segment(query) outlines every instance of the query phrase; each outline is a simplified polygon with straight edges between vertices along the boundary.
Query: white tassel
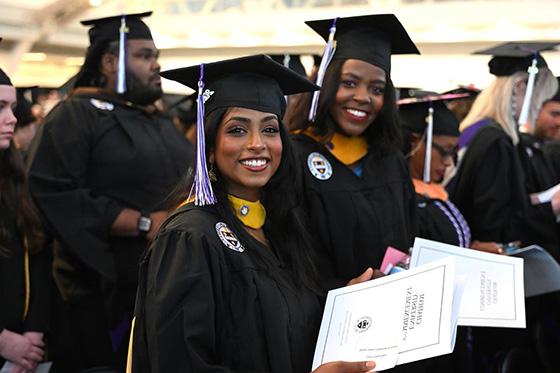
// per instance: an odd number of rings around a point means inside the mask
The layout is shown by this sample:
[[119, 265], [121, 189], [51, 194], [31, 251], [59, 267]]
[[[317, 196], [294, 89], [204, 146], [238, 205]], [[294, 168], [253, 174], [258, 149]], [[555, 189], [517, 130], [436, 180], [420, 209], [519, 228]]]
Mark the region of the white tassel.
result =
[[432, 146], [433, 128], [433, 124], [434, 110], [430, 102], [430, 106], [428, 110], [427, 124], [426, 135], [426, 145], [424, 171], [423, 180], [425, 183], [429, 183], [431, 179], [430, 177], [431, 171]]
[[537, 66], [537, 60], [536, 55], [532, 61], [532, 65], [528, 69], [529, 74], [528, 79], [527, 86], [521, 111], [518, 120], [518, 125], [522, 126], [526, 123], [528, 119], [532, 96], [534, 88], [536, 76], [539, 70]]
[[117, 81], [117, 85], [116, 90], [118, 94], [124, 94], [126, 91], [126, 47], [125, 49], [126, 41], [126, 34], [127, 30], [126, 23], [126, 17], [122, 15], [121, 22], [121, 26], [119, 30], [119, 53], [118, 60]]
[[[332, 59], [334, 55], [336, 48], [336, 43], [334, 38], [336, 31], [336, 22], [339, 18], [335, 18], [329, 32], [329, 38], [324, 50], [321, 62], [318, 70], [316, 84], [317, 86], [321, 87], [322, 85], [326, 70]], [[313, 93], [308, 119], [310, 122], [314, 122], [316, 117], [316, 113], [318, 108], [318, 103], [320, 95], [320, 90]]]

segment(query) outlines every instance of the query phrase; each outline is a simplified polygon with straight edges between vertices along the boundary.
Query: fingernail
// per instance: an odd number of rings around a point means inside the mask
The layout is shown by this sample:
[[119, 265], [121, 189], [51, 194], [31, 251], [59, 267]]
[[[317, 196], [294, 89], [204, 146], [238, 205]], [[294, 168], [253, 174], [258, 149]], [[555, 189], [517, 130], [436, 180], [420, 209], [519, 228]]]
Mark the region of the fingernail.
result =
[[375, 367], [375, 363], [373, 361], [370, 361], [366, 362], [366, 368], [371, 369], [373, 369]]

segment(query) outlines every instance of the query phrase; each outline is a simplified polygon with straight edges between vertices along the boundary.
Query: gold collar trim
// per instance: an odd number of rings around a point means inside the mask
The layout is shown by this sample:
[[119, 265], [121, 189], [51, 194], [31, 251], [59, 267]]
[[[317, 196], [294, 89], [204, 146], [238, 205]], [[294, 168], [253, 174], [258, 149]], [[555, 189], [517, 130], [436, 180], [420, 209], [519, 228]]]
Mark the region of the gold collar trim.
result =
[[253, 229], [260, 229], [264, 225], [266, 218], [266, 211], [264, 207], [260, 201], [253, 202], [242, 199], [234, 196], [228, 193], [228, 198], [234, 209], [236, 215], [239, 220], [246, 226]]

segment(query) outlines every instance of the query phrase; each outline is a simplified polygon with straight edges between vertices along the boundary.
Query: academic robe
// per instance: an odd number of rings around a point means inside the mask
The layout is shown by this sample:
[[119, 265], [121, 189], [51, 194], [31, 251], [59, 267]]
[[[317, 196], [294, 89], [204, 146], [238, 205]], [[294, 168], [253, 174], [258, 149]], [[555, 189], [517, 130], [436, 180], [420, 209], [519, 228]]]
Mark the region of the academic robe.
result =
[[[557, 177], [552, 164], [544, 152], [544, 144], [533, 136], [525, 133], [521, 133], [518, 148], [520, 159], [524, 170], [525, 178], [525, 187], [528, 194], [541, 192], [550, 188], [557, 184]], [[550, 203], [535, 205], [530, 207], [527, 223], [531, 228], [529, 238], [531, 243], [536, 243], [548, 250], [557, 260], [560, 260], [560, 239], [556, 217], [553, 211]]]
[[[29, 255], [29, 284], [30, 288], [29, 299], [29, 305], [27, 316], [23, 319], [24, 313], [26, 293], [25, 282], [25, 269], [23, 241], [16, 223], [16, 217], [13, 211], [0, 203], [0, 227], [7, 235], [7, 242], [2, 242], [0, 254], [0, 297], [2, 301], [0, 307], [0, 332], [5, 329], [21, 334], [28, 331], [45, 332], [47, 327], [49, 311], [50, 287], [50, 268], [49, 253], [45, 248], [36, 254]], [[4, 360], [0, 356], [0, 364]]]
[[466, 151], [455, 176], [454, 187], [449, 194], [450, 199], [458, 208], [466, 219], [470, 227], [473, 240], [507, 243], [516, 240], [527, 242], [528, 234], [525, 222], [529, 207], [529, 198], [524, 185], [525, 176], [517, 150], [510, 138], [496, 123], [486, 125], [477, 132]]
[[[550, 206], [530, 206], [529, 194], [526, 188], [528, 179], [524, 170], [520, 149], [514, 145], [510, 137], [493, 121], [478, 130], [469, 145], [457, 171], [455, 186], [450, 192], [450, 197], [466, 218], [471, 228], [473, 240], [490, 241], [505, 243], [520, 239], [522, 245], [536, 243], [534, 239], [538, 236], [535, 226], [529, 219], [543, 209], [549, 209]], [[521, 366], [529, 361], [534, 365], [536, 371], [543, 371], [541, 366], [548, 357], [538, 356], [535, 350], [536, 346], [534, 338], [537, 326], [543, 321], [542, 313], [543, 309], [540, 304], [542, 297], [526, 298], [527, 329], [490, 328], [473, 328], [474, 371], [483, 373], [494, 372], [506, 352], [515, 347], [525, 352], [529, 358], [515, 363]]]
[[544, 149], [545, 155], [549, 161], [554, 171], [556, 176], [557, 176], [556, 183], [560, 182], [560, 141], [552, 141], [545, 144]]
[[57, 240], [55, 248], [55, 277], [64, 297], [68, 299], [81, 296], [81, 289], [67, 282], [79, 277], [81, 269], [91, 270], [111, 282], [135, 283], [140, 256], [146, 245], [146, 240], [141, 237], [124, 238], [110, 236], [111, 225], [123, 208], [131, 208], [148, 213], [163, 209], [163, 200], [190, 166], [192, 147], [177, 131], [170, 120], [158, 112], [150, 113], [105, 93], [88, 91], [74, 95], [54, 108], [45, 121], [38, 148], [31, 165], [29, 176], [31, 192]]
[[31, 192], [54, 239], [53, 275], [62, 300], [55, 303], [53, 326], [57, 332], [52, 355], [56, 365], [65, 364], [65, 371], [76, 371], [102, 365], [124, 365], [128, 330], [134, 307], [139, 262], [148, 242], [144, 237], [117, 237], [110, 234], [112, 224], [124, 207], [139, 210], [146, 214], [165, 209], [164, 200], [186, 172], [191, 163], [192, 147], [164, 114], [133, 105], [98, 89], [81, 89], [55, 107], [46, 118], [30, 168], [29, 179]]
[[141, 266], [136, 307], [132, 356], [133, 372], [194, 372], [274, 372], [291, 373], [310, 372], [315, 344], [322, 314], [322, 301], [319, 296], [295, 283], [285, 266], [274, 253], [275, 242], [268, 248], [256, 240], [230, 218], [221, 216], [213, 206], [198, 207], [188, 204], [180, 208], [165, 224], [149, 251]]
[[418, 232], [417, 236], [423, 238], [441, 242], [457, 246], [468, 247], [470, 243], [470, 230], [463, 216], [452, 204], [452, 202], [428, 197], [428, 196], [417, 194], [416, 197], [417, 200]]
[[[390, 154], [377, 158], [370, 152], [361, 160], [362, 176], [358, 176], [347, 166], [338, 160], [325, 146], [303, 133], [291, 136], [303, 171], [303, 188], [310, 219], [320, 251], [319, 255], [324, 258], [337, 278], [347, 281], [359, 275], [368, 267], [379, 268], [387, 247], [390, 246], [407, 252], [413, 241], [415, 230], [415, 194], [404, 156], [396, 149]], [[326, 178], [316, 171], [323, 171], [323, 166], [331, 171], [330, 177]], [[324, 165], [313, 164], [313, 153], [317, 153], [319, 158]]]

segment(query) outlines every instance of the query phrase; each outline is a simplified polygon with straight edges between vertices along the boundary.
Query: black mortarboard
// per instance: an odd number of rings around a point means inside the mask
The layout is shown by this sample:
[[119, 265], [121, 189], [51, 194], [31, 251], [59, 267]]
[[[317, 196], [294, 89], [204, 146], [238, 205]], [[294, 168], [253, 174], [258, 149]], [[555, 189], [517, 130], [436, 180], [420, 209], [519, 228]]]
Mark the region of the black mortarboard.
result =
[[[336, 20], [336, 49], [333, 58], [338, 59], [358, 59], [375, 65], [390, 73], [391, 67], [391, 54], [419, 54], [419, 51], [396, 16], [392, 14], [377, 14], [361, 16], [341, 18]], [[328, 41], [333, 19], [325, 19], [327, 20], [308, 21], [304, 22], [327, 41]]]
[[296, 54], [270, 54], [269, 56], [276, 62], [281, 64], [284, 66], [305, 77], [307, 77], [306, 71], [301, 61], [300, 55]]
[[398, 101], [399, 107], [398, 111], [399, 119], [402, 127], [414, 133], [425, 133], [426, 139], [426, 148], [424, 158], [424, 167], [423, 178], [424, 182], [430, 182], [430, 178], [433, 135], [439, 135], [459, 137], [459, 123], [455, 116], [447, 107], [444, 101], [466, 97], [468, 94], [442, 94], [444, 95], [427, 96], [419, 98], [411, 98], [403, 99]]
[[481, 92], [481, 90], [475, 87], [470, 85], [468, 86], [463, 86], [461, 85], [456, 88], [446, 91], [442, 94], [467, 94], [469, 95], [464, 98], [475, 97]]
[[[125, 14], [96, 19], [81, 21], [82, 25], [87, 26], [92, 26], [88, 32], [91, 46], [83, 66], [96, 65], [105, 45], [110, 42], [119, 40], [119, 50], [117, 71], [116, 92], [122, 95], [126, 90], [126, 40], [142, 39], [153, 40], [150, 30], [141, 18], [150, 16], [153, 12], [149, 12], [130, 14]], [[75, 87], [82, 86], [83, 74], [79, 74], [76, 80]]]
[[92, 45], [100, 41], [113, 41], [118, 40], [121, 26], [121, 20], [123, 16], [125, 17], [127, 30], [126, 35], [127, 39], [153, 39], [150, 30], [147, 25], [143, 22], [141, 18], [148, 17], [153, 13], [150, 10], [149, 12], [120, 15], [81, 21], [81, 24], [85, 26], [92, 26], [88, 31], [90, 43]]
[[554, 50], [555, 46], [560, 42], [507, 42], [491, 48], [474, 52], [474, 54], [489, 55], [493, 56], [489, 63], [490, 73], [497, 76], [509, 76], [520, 71], [526, 72], [532, 64], [533, 57], [536, 56], [537, 60], [537, 67], [547, 67], [547, 63], [540, 54], [541, 51]]
[[[428, 112], [430, 106], [430, 102], [417, 102], [415, 103], [399, 105], [398, 113], [400, 122], [403, 127], [414, 133], [424, 133], [426, 129]], [[433, 135], [459, 136], [459, 123], [455, 116], [447, 107], [443, 101], [432, 101], [432, 106], [434, 110], [433, 117]]]
[[396, 97], [397, 101], [403, 99], [418, 98], [433, 95], [437, 95], [437, 93], [432, 91], [428, 91], [419, 89], [420, 88], [402, 87], [399, 87], [395, 88]]
[[12, 86], [13, 85], [10, 79], [5, 72], [1, 69], [0, 70], [0, 85], [8, 85]]
[[30, 87], [16, 87], [16, 93], [17, 103], [14, 110], [14, 114], [17, 119], [17, 127], [23, 127], [35, 121], [35, 118], [32, 113], [32, 103], [27, 99], [26, 94], [29, 93], [33, 89], [37, 88], [37, 86]]
[[240, 107], [278, 115], [279, 120], [283, 117], [286, 107], [286, 102], [284, 95], [313, 91], [319, 88], [304, 77], [274, 61], [269, 56], [261, 54], [183, 68], [162, 72], [161, 76], [168, 79], [174, 80], [198, 91], [197, 98], [197, 145], [195, 175], [190, 195], [194, 195], [194, 203], [198, 206], [215, 204], [216, 200], [208, 174], [206, 160], [204, 122], [204, 116], [219, 108]]
[[[204, 64], [203, 69], [205, 89], [204, 94], [205, 113], [209, 113], [218, 108], [238, 106], [276, 114], [281, 118], [284, 113], [286, 105], [284, 95], [317, 90], [318, 87], [305, 78], [276, 62], [266, 55], [255, 55], [211, 63]], [[200, 65], [166, 71], [161, 73], [162, 77], [176, 81], [196, 90], [198, 86], [200, 75]]]

